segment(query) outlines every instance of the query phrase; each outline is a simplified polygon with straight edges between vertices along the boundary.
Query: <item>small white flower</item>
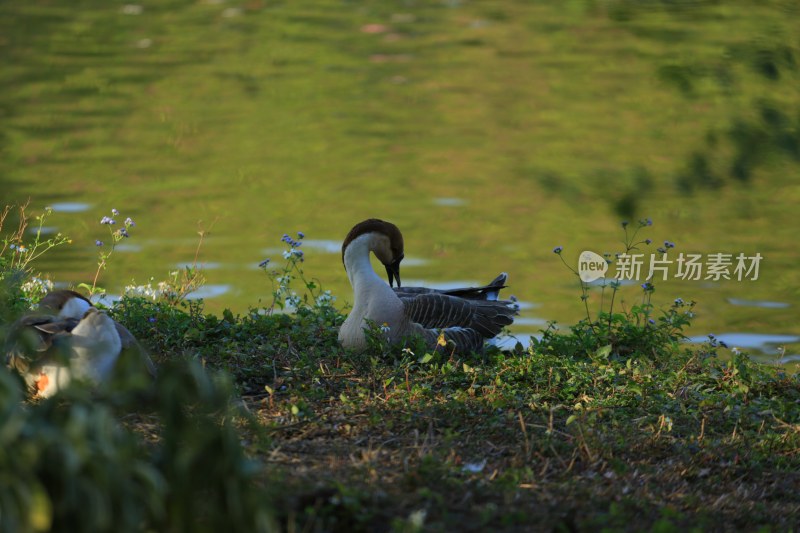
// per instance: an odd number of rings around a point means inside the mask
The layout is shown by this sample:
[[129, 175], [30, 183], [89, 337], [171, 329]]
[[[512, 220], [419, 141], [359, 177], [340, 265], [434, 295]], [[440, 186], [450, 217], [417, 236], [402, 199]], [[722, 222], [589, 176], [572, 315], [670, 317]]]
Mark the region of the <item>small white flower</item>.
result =
[[41, 279], [37, 277], [32, 277], [32, 278], [23, 284], [22, 283], [21, 289], [27, 300], [35, 299], [36, 295], [43, 295], [53, 289], [53, 282], [48, 279]]
[[151, 283], [144, 285], [129, 285], [125, 287], [124, 292], [126, 296], [142, 297], [151, 299], [155, 301], [156, 300], [165, 293], [169, 285], [164, 282], [160, 282], [157, 289], [153, 288]]
[[322, 306], [331, 305], [336, 299], [336, 297], [332, 295], [330, 291], [326, 290], [316, 298], [316, 306]]

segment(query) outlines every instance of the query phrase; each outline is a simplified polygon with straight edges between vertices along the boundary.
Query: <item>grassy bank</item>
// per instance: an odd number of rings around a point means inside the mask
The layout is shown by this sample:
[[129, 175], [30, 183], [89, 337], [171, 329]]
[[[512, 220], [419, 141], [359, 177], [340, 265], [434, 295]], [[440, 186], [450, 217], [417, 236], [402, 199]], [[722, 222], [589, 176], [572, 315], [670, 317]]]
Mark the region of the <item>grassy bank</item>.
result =
[[[123, 298], [109, 311], [147, 346], [162, 368], [156, 384], [145, 389], [122, 378], [94, 393], [77, 386], [50, 400], [24, 402], [21, 387], [6, 370], [0, 370], [0, 475], [13, 482], [0, 485], [0, 523], [5, 531], [71, 530], [247, 531], [268, 530], [311, 531], [522, 530], [565, 531], [792, 530], [800, 509], [800, 376], [750, 361], [746, 354], [729, 351], [712, 337], [702, 347], [683, 344], [682, 330], [692, 322], [694, 303], [678, 299], [666, 310], [651, 307], [652, 284], [643, 285], [641, 303], [622, 310], [587, 308], [587, 318], [569, 328], [547, 327], [542, 340], [504, 352], [490, 346], [483, 355], [456, 358], [448, 345], [431, 352], [385, 346], [377, 338], [366, 354], [341, 350], [335, 337], [344, 315], [331, 305], [331, 297], [303, 272], [302, 255], [295, 254], [283, 269], [269, 273], [273, 282], [273, 304], [241, 314], [206, 314], [202, 301], [186, 302], [177, 291]], [[14, 276], [7, 260], [2, 270], [4, 333], [13, 317], [30, 305], [25, 271]], [[277, 312], [290, 304], [293, 312]]]
[[[350, 354], [336, 347], [336, 326], [343, 317], [329, 310], [307, 310], [295, 315], [220, 317], [153, 304], [143, 300], [127, 300], [114, 313], [155, 349], [165, 371], [146, 401], [115, 392], [97, 400], [80, 391], [63, 398], [22, 405], [18, 386], [1, 370], [4, 402], [2, 470], [16, 482], [3, 490], [3, 509], [22, 509], [21, 517], [75, 530], [95, 530], [104, 514], [122, 507], [137, 519], [121, 522], [123, 531], [154, 528], [210, 530], [231, 519], [236, 531], [256, 526], [293, 530], [596, 530], [601, 526], [616, 530], [787, 530], [793, 528], [799, 509], [800, 396], [798, 378], [751, 363], [744, 354], [722, 363], [711, 344], [695, 350], [666, 343], [656, 354], [620, 357], [604, 349], [569, 358], [552, 349], [564, 336], [515, 352], [488, 351], [484, 356], [459, 360], [445, 353], [415, 354], [408, 352]], [[104, 496], [84, 501], [69, 498], [65, 486]], [[217, 369], [232, 375], [233, 390], [217, 375]]]
[[[433, 530], [524, 529], [611, 530], [676, 530], [691, 526], [706, 530], [785, 530], [793, 527], [800, 504], [797, 495], [800, 436], [798, 377], [753, 364], [744, 354], [720, 362], [714, 342], [695, 350], [667, 341], [651, 354], [634, 353], [624, 358], [605, 348], [569, 358], [558, 351], [559, 344], [576, 340], [581, 334], [548, 334], [540, 345], [514, 352], [489, 351], [483, 358], [457, 359], [445, 353], [375, 352], [365, 355], [346, 354], [336, 347], [336, 325], [343, 317], [322, 312], [307, 312], [294, 317], [252, 315], [231, 320], [195, 315], [194, 327], [201, 338], [185, 339], [171, 350], [233, 372], [244, 404], [268, 439], [250, 452], [261, 461], [268, 487], [280, 493], [275, 507], [279, 524], [323, 529], [414, 530], [420, 523]], [[131, 302], [122, 308], [134, 317], [150, 307]]]

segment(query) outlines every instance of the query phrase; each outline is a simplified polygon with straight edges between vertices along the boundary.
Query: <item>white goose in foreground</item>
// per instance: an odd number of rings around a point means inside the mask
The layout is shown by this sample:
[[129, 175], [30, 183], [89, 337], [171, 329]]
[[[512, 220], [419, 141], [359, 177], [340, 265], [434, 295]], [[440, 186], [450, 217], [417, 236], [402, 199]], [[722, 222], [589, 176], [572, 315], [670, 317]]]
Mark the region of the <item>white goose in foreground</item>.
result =
[[94, 307], [89, 300], [74, 291], [60, 290], [51, 292], [40, 301], [38, 312], [24, 316], [12, 325], [5, 349], [7, 365], [21, 374], [32, 394], [44, 398], [50, 397], [74, 379], [98, 384], [109, 380], [122, 354], [126, 358], [137, 358], [131, 362], [152, 376], [156, 373], [155, 367], [147, 354], [127, 329]]
[[[403, 288], [400, 281], [399, 266], [404, 256], [403, 237], [396, 225], [377, 219], [368, 219], [353, 227], [343, 242], [342, 249], [343, 262], [354, 291], [354, 307], [340, 329], [339, 340], [344, 347], [359, 350], [367, 348], [365, 330], [370, 320], [379, 326], [388, 325], [388, 339], [393, 345], [408, 337], [421, 336], [429, 348], [434, 349], [441, 333], [456, 344], [456, 352], [467, 353], [482, 350], [485, 341], [497, 335], [503, 327], [511, 324], [517, 311], [512, 302], [496, 300], [499, 290], [503, 288], [508, 275], [503, 273], [485, 287], [444, 290], [438, 290], [420, 287]], [[374, 253], [385, 267], [389, 278], [389, 285], [377, 275], [370, 262], [370, 252]], [[397, 281], [397, 288], [392, 288], [393, 281]]]

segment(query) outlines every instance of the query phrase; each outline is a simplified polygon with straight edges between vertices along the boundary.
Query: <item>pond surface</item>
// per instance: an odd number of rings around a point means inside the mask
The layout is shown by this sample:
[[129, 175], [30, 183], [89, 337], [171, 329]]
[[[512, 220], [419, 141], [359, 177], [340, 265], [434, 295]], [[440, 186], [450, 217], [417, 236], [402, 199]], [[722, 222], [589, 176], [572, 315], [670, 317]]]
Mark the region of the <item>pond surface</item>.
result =
[[[667, 256], [677, 261], [678, 254], [762, 254], [758, 279], [676, 279], [677, 263], [672, 263], [666, 280], [656, 279], [653, 304], [668, 307], [677, 297], [698, 302], [690, 336], [767, 335], [778, 343], [741, 343], [741, 348], [769, 355], [798, 353], [800, 277], [796, 218], [800, 195], [800, 156], [791, 155], [800, 116], [800, 81], [798, 53], [794, 20], [781, 6], [740, 11], [700, 1], [683, 10], [664, 2], [639, 10], [629, 2], [549, 4], [510, 2], [347, 3], [323, 0], [310, 3], [160, 1], [129, 3], [8, 1], [0, 5], [0, 182], [3, 203], [30, 201], [30, 213], [53, 207], [42, 234], [65, 233], [74, 243], [44, 255], [35, 266], [63, 285], [92, 281], [97, 260], [96, 240], [109, 241], [108, 228], [98, 222], [114, 208], [137, 223], [100, 276], [100, 284], [116, 295], [127, 285], [158, 281], [197, 256], [209, 282], [200, 292], [210, 311], [242, 311], [270, 302], [271, 283], [256, 265], [267, 257], [280, 266], [283, 234], [306, 233], [304, 270], [347, 305], [352, 295], [341, 263], [340, 242], [353, 224], [371, 216], [394, 221], [404, 232], [407, 258], [402, 265], [405, 283], [445, 288], [486, 283], [502, 271], [509, 272], [509, 290], [524, 304], [512, 333], [521, 338], [536, 334], [552, 319], [565, 326], [585, 316], [577, 278], [551, 250], [558, 245], [573, 269], [582, 250], [613, 254], [624, 250], [621, 220], [654, 219], [637, 237], [654, 241], [638, 248], [648, 258], [665, 240], [676, 244]], [[616, 300], [619, 310], [641, 302], [644, 275], [624, 283]], [[589, 304], [593, 314], [609, 294], [594, 283]], [[198, 232], [208, 232], [198, 254]]]

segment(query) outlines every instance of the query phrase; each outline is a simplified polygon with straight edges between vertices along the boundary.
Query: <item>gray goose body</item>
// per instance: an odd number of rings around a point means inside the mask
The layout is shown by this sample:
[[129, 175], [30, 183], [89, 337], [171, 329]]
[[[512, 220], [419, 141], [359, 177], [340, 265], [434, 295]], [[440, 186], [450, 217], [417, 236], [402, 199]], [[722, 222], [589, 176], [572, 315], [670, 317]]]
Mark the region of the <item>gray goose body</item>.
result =
[[97, 384], [108, 379], [120, 359], [154, 377], [156, 369], [146, 352], [126, 328], [92, 306], [88, 299], [73, 291], [57, 290], [49, 293], [40, 302], [38, 311], [24, 316], [12, 325], [5, 345], [6, 365], [21, 374], [32, 395], [49, 398], [73, 379], [79, 379]]
[[[429, 349], [435, 348], [441, 334], [454, 344], [459, 353], [481, 351], [486, 340], [496, 336], [504, 327], [512, 323], [517, 310], [512, 302], [498, 300], [498, 293], [504, 286], [508, 276], [504, 273], [485, 286], [443, 290], [420, 287], [400, 287], [399, 266], [403, 256], [403, 239], [397, 227], [390, 223], [376, 219], [370, 219], [356, 225], [350, 232], [343, 243], [343, 261], [355, 293], [354, 307], [340, 330], [339, 339], [343, 346], [355, 349], [366, 349], [364, 329], [370, 321], [389, 327], [388, 338], [391, 343], [401, 343], [408, 337], [421, 336]], [[369, 260], [370, 251], [386, 266], [389, 284], [380, 279], [371, 267]], [[390, 287], [396, 279], [398, 287]]]

